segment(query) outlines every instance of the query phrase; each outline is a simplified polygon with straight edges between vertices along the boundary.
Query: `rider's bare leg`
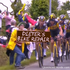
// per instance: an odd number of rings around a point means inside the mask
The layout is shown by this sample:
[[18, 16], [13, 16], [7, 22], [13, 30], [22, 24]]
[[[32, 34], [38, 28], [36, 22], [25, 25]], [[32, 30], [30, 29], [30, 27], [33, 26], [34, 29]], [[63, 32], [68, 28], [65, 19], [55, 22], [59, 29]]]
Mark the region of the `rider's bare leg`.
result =
[[54, 40], [52, 38], [51, 43], [51, 62], [53, 62], [53, 50]]

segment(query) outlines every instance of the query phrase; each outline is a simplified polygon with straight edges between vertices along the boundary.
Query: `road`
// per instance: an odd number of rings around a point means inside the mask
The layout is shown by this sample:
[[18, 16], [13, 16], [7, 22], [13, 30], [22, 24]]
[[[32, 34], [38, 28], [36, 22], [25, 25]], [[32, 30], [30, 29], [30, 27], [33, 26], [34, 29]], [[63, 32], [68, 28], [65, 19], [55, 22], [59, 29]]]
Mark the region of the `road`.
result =
[[64, 58], [64, 61], [59, 63], [57, 67], [55, 69], [54, 65], [55, 64], [50, 62], [50, 57], [49, 57], [45, 59], [44, 60], [44, 66], [41, 68], [39, 68], [38, 62], [37, 62], [25, 67], [26, 68], [20, 70], [55, 70], [57, 69], [58, 70], [70, 70], [70, 59], [66, 60]]

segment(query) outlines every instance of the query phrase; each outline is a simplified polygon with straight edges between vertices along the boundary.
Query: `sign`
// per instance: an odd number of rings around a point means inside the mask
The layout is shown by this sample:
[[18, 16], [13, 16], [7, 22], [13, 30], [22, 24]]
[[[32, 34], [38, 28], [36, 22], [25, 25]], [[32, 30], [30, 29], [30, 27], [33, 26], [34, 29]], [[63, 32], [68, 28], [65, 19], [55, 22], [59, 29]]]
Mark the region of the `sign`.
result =
[[17, 31], [17, 41], [28, 42], [49, 42], [50, 40], [50, 32], [40, 31]]

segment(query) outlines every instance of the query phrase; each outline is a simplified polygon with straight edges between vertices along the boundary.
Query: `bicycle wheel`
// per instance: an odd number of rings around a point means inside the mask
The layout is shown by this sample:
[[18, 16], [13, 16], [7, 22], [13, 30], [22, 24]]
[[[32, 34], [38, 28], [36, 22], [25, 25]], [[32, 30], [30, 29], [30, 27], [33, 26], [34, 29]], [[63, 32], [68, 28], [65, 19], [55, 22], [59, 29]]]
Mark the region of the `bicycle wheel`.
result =
[[58, 66], [59, 61], [58, 63], [59, 57], [58, 58], [56, 53], [58, 53], [58, 51], [56, 49], [58, 48], [54, 47], [54, 63], [55, 67]]
[[39, 67], [41, 68], [43, 65], [43, 49], [40, 45], [38, 48], [38, 57]]
[[64, 54], [65, 48], [63, 47], [65, 47], [62, 43], [62, 51], [61, 62], [63, 62], [64, 58]]
[[41, 52], [42, 52], [41, 59], [41, 63], [43, 67], [43, 59], [44, 55], [43, 54], [44, 51], [43, 46]]
[[66, 61], [68, 58], [68, 45], [67, 43], [66, 52]]
[[69, 44], [68, 46], [68, 60], [69, 58]]
[[70, 58], [70, 48], [69, 50], [69, 60]]

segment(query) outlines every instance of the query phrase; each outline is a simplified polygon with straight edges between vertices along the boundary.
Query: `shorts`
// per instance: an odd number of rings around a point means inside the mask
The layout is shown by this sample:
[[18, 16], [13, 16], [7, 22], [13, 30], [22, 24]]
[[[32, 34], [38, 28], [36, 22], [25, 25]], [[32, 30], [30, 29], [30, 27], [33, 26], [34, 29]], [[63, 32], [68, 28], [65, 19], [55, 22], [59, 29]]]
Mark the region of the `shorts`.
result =
[[66, 38], [69, 38], [70, 37], [70, 33], [66, 33]]
[[59, 30], [53, 30], [55, 31], [50, 31], [51, 35], [52, 38], [53, 36], [53, 38], [59, 34]]

